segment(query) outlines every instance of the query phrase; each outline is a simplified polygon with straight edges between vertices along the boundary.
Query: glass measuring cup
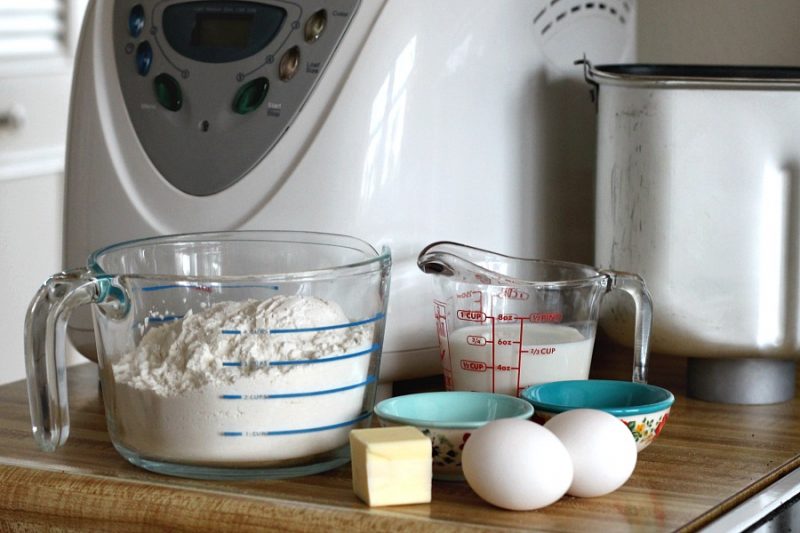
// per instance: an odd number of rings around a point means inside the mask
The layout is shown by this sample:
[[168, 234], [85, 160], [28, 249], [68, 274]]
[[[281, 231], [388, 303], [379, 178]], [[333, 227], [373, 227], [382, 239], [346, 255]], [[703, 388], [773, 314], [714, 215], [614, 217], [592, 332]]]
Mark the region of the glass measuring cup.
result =
[[453, 242], [435, 242], [423, 249], [418, 256], [418, 266], [424, 272], [432, 275], [435, 282], [434, 312], [446, 389], [498, 392], [517, 396], [526, 386], [554, 381], [588, 378], [600, 305], [604, 294], [615, 289], [623, 290], [633, 298], [636, 307], [635, 340], [632, 381], [647, 382], [648, 346], [652, 316], [651, 297], [642, 279], [634, 275], [565, 262], [517, 258]]
[[26, 320], [26, 358], [29, 400], [34, 438], [41, 448], [50, 452], [67, 442], [70, 427], [64, 361], [65, 327], [72, 308], [92, 304], [103, 400], [110, 438], [117, 451], [134, 464], [161, 473], [200, 478], [277, 478], [310, 474], [339, 466], [349, 460], [348, 435], [351, 428], [368, 426], [373, 409], [384, 328], [391, 258], [387, 247], [379, 252], [363, 241], [347, 236], [306, 232], [246, 231], [168, 236], [113, 245], [92, 254], [86, 267], [51, 276], [33, 298]]

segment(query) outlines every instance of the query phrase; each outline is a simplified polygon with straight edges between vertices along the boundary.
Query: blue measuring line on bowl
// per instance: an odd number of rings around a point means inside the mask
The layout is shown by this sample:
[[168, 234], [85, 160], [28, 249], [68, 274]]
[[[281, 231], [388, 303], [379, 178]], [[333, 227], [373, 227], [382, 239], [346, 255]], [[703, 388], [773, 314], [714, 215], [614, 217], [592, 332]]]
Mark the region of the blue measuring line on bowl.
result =
[[[263, 289], [271, 291], [276, 291], [280, 289], [279, 285], [259, 284], [238, 284], [234, 285], [224, 284], [212, 284], [208, 285], [191, 283], [176, 283], [174, 284], [166, 284], [143, 287], [139, 289], [142, 292], [154, 292], [178, 289], [186, 289], [210, 293], [216, 290], [227, 289]], [[185, 315], [168, 314], [158, 316], [148, 316], [145, 320], [149, 323], [166, 323], [182, 319]], [[132, 327], [136, 327], [142, 324], [137, 324]]]
[[[384, 318], [384, 313], [379, 313], [374, 316], [366, 319], [346, 323], [315, 327], [299, 328], [287, 328], [257, 329], [252, 331], [248, 331], [236, 329], [224, 329], [220, 332], [224, 335], [261, 335], [266, 334], [273, 335], [327, 331], [359, 326], [375, 322]], [[323, 358], [290, 360], [272, 361], [256, 361], [249, 364], [256, 366], [281, 366], [324, 363], [366, 355], [379, 349], [381, 345], [376, 343], [365, 350]], [[235, 361], [233, 362], [223, 362], [223, 367], [241, 367], [244, 363]]]
[[204, 292], [212, 292], [214, 288], [225, 289], [241, 289], [239, 288], [249, 289], [258, 288], [277, 291], [280, 287], [276, 285], [254, 284], [241, 284], [233, 285], [213, 284], [207, 285], [186, 283], [182, 284], [173, 284], [157, 285], [140, 288], [141, 292], [151, 292], [174, 289], [185, 289], [198, 290]]
[[[272, 366], [285, 366], [311, 364], [320, 364], [367, 355], [379, 349], [381, 345], [377, 343], [364, 350], [321, 358], [273, 361], [268, 360], [264, 361], [259, 360], [248, 363], [251, 366], [257, 367]], [[244, 366], [242, 362], [235, 361], [233, 362], [222, 362], [223, 367], [240, 367]]]
[[[319, 332], [356, 327], [380, 321], [386, 316], [383, 312], [365, 319], [345, 323], [314, 327], [258, 329], [250, 331], [235, 329], [222, 329], [221, 335], [261, 335], [266, 334], [275, 335]], [[256, 400], [269, 400], [318, 396], [329, 394], [337, 394], [356, 389], [366, 387], [377, 380], [377, 376], [371, 375], [361, 382], [331, 389], [271, 394], [225, 394], [220, 397], [225, 400], [239, 401]], [[355, 418], [343, 422], [315, 427], [284, 430], [252, 431], [222, 431], [221, 435], [227, 437], [275, 436], [319, 432], [354, 425], [372, 416], [372, 409], [361, 413]], [[376, 343], [368, 348], [360, 351], [313, 359], [270, 361], [258, 361], [247, 363], [254, 366], [279, 366], [321, 364], [368, 355], [380, 349], [381, 345]], [[188, 289], [212, 292], [212, 288], [204, 285], [172, 284], [141, 288], [142, 292], [151, 292], [176, 289]], [[147, 321], [154, 323], [164, 323], [182, 319], [184, 315], [148, 316]], [[247, 285], [228, 286], [224, 288], [264, 288], [277, 291], [279, 286]], [[242, 362], [223, 362], [223, 367], [243, 367]]]
[[220, 434], [225, 437], [241, 437], [252, 436], [256, 437], [263, 436], [276, 436], [297, 434], [318, 432], [350, 426], [362, 421], [373, 415], [371, 410], [369, 411], [364, 411], [355, 418], [344, 422], [329, 425], [307, 428], [287, 430], [255, 431], [249, 431], [245, 432], [239, 431], [225, 431]]
[[[146, 323], [164, 323], [182, 319], [185, 315], [163, 315], [161, 316], [150, 316], [146, 318]], [[136, 328], [136, 325], [132, 326]]]
[[263, 329], [258, 329], [250, 331], [235, 329], [224, 329], [220, 332], [225, 335], [240, 335], [263, 334], [284, 334], [299, 333], [316, 332], [333, 330], [359, 326], [375, 322], [384, 318], [384, 313], [379, 313], [374, 316], [366, 319], [352, 322], [317, 327], [297, 328], [285, 328]]
[[[225, 437], [251, 437], [256, 436], [260, 437], [319, 432], [353, 425], [366, 419], [372, 414], [372, 409], [361, 413], [356, 418], [342, 422], [321, 426], [286, 430], [246, 431], [224, 431], [219, 434]], [[315, 391], [275, 394], [252, 395], [227, 394], [220, 396], [224, 399], [235, 400], [245, 400], [249, 399], [264, 400], [281, 399], [314, 396], [329, 394], [335, 394], [359, 388], [363, 388], [377, 380], [377, 376], [372, 375], [362, 382], [337, 388]]]
[[228, 400], [258, 400], [281, 399], [317, 396], [329, 394], [334, 394], [367, 386], [377, 380], [377, 376], [371, 375], [365, 380], [358, 383], [335, 388], [315, 391], [285, 393], [267, 394], [232, 394], [230, 393], [221, 395], [220, 398]]
[[[371, 375], [365, 380], [358, 383], [335, 388], [312, 391], [303, 391], [288, 393], [264, 394], [225, 394], [220, 397], [229, 400], [269, 400], [319, 396], [329, 394], [339, 394], [347, 391], [365, 387], [377, 381], [377, 376]], [[368, 418], [372, 414], [372, 410], [362, 412], [357, 418], [342, 422], [321, 426], [284, 430], [250, 431], [224, 431], [219, 434], [225, 437], [259, 437], [276, 436], [320, 432], [354, 425]], [[260, 329], [249, 331], [235, 329], [227, 330], [222, 330], [222, 334], [229, 335], [269, 334], [273, 335], [327, 331], [355, 327], [375, 322], [384, 318], [384, 313], [380, 313], [366, 319], [345, 323], [325, 326], [302, 328], [284, 328]], [[256, 361], [248, 364], [256, 366], [278, 366], [323, 364], [367, 355], [380, 349], [381, 345], [376, 343], [366, 349], [322, 358], [273, 361]], [[241, 367], [244, 363], [238, 362], [223, 362], [223, 367]]]

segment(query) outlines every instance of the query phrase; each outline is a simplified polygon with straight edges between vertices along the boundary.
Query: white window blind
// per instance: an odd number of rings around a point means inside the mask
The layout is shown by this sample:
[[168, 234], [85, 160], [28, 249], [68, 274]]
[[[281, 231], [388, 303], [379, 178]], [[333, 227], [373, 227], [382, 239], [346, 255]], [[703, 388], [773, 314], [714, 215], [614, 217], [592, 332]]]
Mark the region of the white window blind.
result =
[[68, 17], [66, 0], [0, 0], [0, 59], [35, 58], [61, 56], [68, 52]]

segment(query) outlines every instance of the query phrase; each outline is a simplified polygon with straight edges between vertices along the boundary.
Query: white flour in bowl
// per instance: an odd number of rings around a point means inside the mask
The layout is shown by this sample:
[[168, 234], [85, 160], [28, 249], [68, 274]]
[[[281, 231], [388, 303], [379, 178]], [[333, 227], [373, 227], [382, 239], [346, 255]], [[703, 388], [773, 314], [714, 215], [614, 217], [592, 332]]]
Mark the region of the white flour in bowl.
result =
[[305, 296], [276, 296], [269, 299], [219, 303], [199, 313], [189, 313], [181, 319], [148, 330], [135, 350], [124, 355], [112, 367], [114, 388], [105, 398], [112, 403], [114, 441], [146, 459], [205, 465], [255, 465], [301, 458], [332, 450], [346, 444], [349, 431], [358, 420], [364, 418], [364, 392], [376, 376], [368, 376], [373, 344], [373, 323], [347, 326], [350, 320], [336, 303]]

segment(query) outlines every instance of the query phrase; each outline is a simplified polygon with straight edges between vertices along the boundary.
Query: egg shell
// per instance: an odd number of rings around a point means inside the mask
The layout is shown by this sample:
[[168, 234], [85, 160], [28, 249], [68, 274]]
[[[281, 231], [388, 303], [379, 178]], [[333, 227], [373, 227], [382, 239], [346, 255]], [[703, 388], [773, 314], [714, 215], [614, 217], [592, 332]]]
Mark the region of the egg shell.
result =
[[574, 468], [573, 479], [567, 493], [573, 496], [584, 497], [594, 497], [604, 495], [616, 490], [628, 480], [634, 470], [637, 459], [636, 443], [628, 428], [616, 417], [603, 411], [592, 409], [575, 409], [558, 414], [545, 423], [545, 427], [553, 432], [561, 441], [569, 452]]
[[528, 420], [512, 419], [501, 419], [489, 423], [473, 432], [463, 448], [462, 463], [464, 476], [470, 487], [482, 498], [493, 505], [512, 510], [533, 510], [552, 504], [563, 496], [572, 482], [573, 469], [568, 451], [554, 434], [542, 426]]

